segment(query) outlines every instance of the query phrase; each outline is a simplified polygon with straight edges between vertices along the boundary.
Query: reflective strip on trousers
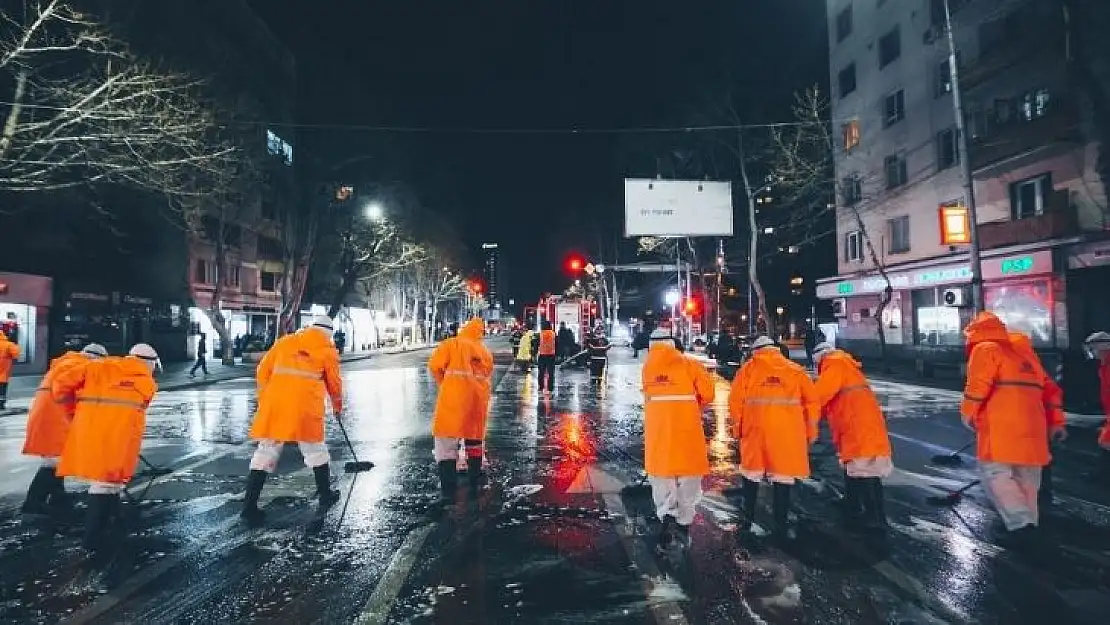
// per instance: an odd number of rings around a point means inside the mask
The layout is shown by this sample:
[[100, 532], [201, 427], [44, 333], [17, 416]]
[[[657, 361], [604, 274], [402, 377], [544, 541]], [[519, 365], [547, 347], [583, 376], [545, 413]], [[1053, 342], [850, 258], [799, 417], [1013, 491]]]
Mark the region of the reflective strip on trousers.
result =
[[82, 397], [77, 399], [78, 403], [89, 403], [101, 405], [111, 405], [131, 407], [141, 409], [145, 409], [145, 404], [139, 401], [123, 399], [100, 397]]
[[322, 380], [323, 378], [322, 374], [288, 367], [275, 367], [273, 371], [273, 375], [286, 375], [316, 380]]
[[661, 395], [649, 397], [647, 399], [648, 401], [671, 402], [696, 401], [696, 396], [691, 394], [692, 395]]
[[797, 406], [801, 406], [801, 400], [796, 398], [760, 398], [745, 398], [744, 403], [746, 404], [759, 405], [776, 405]]

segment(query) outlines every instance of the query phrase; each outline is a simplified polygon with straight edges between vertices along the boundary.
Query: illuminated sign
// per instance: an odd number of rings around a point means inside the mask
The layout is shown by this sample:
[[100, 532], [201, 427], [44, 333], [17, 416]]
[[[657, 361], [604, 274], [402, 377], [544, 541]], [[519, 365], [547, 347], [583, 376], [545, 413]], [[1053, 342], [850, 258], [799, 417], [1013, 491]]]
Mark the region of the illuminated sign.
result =
[[1001, 273], [1005, 275], [1021, 274], [1026, 273], [1033, 269], [1035, 262], [1033, 256], [1025, 256], [1015, 258], [1003, 259], [1000, 264]]
[[939, 209], [940, 232], [942, 245], [952, 245], [969, 244], [971, 232], [969, 214], [967, 208], [961, 205], [942, 205]]
[[851, 295], [854, 291], [854, 285], [850, 282], [842, 282], [837, 285], [837, 293], [841, 295]]
[[912, 282], [916, 285], [926, 285], [947, 282], [970, 280], [972, 271], [968, 265], [963, 267], [932, 270], [914, 274]]

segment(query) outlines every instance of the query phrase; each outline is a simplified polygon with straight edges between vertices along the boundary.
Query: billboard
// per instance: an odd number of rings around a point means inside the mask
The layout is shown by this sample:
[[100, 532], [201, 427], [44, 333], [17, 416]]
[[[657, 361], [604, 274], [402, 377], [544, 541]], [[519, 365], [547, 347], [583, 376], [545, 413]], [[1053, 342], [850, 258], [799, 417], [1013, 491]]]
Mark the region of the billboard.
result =
[[734, 227], [731, 182], [645, 179], [625, 179], [625, 237], [655, 236], [662, 237], [732, 236]]

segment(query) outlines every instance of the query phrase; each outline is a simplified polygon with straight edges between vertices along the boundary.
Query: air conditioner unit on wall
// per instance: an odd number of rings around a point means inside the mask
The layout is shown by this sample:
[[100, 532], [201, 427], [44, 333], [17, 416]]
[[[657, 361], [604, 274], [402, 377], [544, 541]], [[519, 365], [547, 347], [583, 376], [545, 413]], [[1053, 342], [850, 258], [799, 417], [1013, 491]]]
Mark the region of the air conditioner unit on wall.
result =
[[971, 305], [971, 299], [968, 287], [945, 288], [942, 294], [942, 301], [945, 306], [952, 307], [965, 307]]
[[847, 315], [846, 298], [838, 298], [831, 301], [833, 313], [835, 317], [846, 317]]

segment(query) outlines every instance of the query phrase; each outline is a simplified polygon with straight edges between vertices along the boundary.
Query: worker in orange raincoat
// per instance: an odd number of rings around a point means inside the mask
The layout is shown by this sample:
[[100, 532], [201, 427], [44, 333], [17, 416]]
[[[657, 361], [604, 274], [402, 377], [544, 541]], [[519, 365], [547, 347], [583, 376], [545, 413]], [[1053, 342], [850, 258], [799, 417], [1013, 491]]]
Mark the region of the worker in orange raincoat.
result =
[[893, 471], [892, 452], [884, 416], [878, 401], [862, 371], [861, 365], [847, 353], [836, 349], [830, 343], [820, 343], [813, 348], [812, 354], [819, 376], [815, 386], [824, 413], [828, 420], [834, 445], [845, 472], [845, 521], [848, 527], [879, 531], [886, 528], [882, 479], [888, 477]]
[[121, 492], [134, 475], [145, 427], [146, 410], [158, 390], [153, 375], [159, 364], [158, 355], [150, 345], [140, 343], [132, 347], [127, 357], [109, 357], [77, 364], [58, 373], [51, 386], [52, 395], [61, 401], [76, 401], [76, 409], [56, 471], [58, 477], [73, 477], [89, 482], [89, 501], [83, 547], [94, 552], [104, 548], [104, 539], [119, 510]]
[[493, 369], [492, 353], [481, 343], [485, 333], [483, 320], [474, 317], [460, 329], [458, 336], [445, 340], [435, 349], [428, 362], [428, 369], [439, 386], [432, 426], [434, 441], [433, 455], [436, 461], [443, 500], [453, 499], [457, 486], [457, 472], [458, 452], [460, 441], [465, 445], [468, 477], [472, 489], [477, 489], [480, 484], [484, 443]]
[[552, 395], [554, 388], [554, 382], [557, 353], [557, 335], [550, 322], [544, 322], [539, 337], [539, 342], [537, 352], [537, 360], [540, 392], [547, 395]]
[[740, 442], [740, 472], [743, 478], [744, 530], [749, 530], [754, 519], [759, 486], [765, 478], [773, 483], [774, 532], [779, 539], [790, 537], [789, 514], [792, 487], [798, 478], [809, 477], [808, 446], [817, 439], [820, 407], [815, 388], [803, 367], [787, 359], [773, 340], [761, 335], [752, 344], [753, 355], [738, 371], [731, 386], [729, 406], [735, 436]]
[[702, 410], [714, 400], [715, 382], [704, 366], [689, 359], [676, 349], [668, 330], [657, 329], [651, 334], [648, 354], [642, 369], [644, 400], [645, 469], [650, 483], [657, 515], [663, 522], [659, 543], [665, 546], [675, 539], [685, 545], [689, 538], [689, 528], [695, 518], [695, 507], [702, 493], [702, 478], [709, 472], [708, 449], [702, 422]]
[[1048, 377], [1038, 359], [1013, 343], [1005, 325], [991, 312], [978, 313], [964, 331], [968, 356], [967, 379], [960, 411], [963, 422], [977, 433], [977, 452], [985, 491], [999, 513], [1007, 530], [1022, 538], [1031, 534], [1038, 524], [1038, 497], [1043, 467], [1050, 462], [1049, 435], [1059, 440], [1067, 436], [1061, 412], [1045, 410], [1053, 400], [1048, 385]]
[[70, 509], [70, 503], [66, 495], [63, 479], [57, 476], [55, 470], [66, 442], [76, 406], [73, 402], [56, 399], [52, 393], [52, 385], [60, 374], [71, 367], [96, 359], [106, 357], [108, 352], [102, 345], [91, 343], [78, 352], [72, 351], [54, 359], [30, 403], [23, 454], [41, 458], [41, 464], [30, 485], [22, 509], [23, 514], [41, 515], [66, 512]]
[[6, 404], [7, 392], [14, 362], [19, 359], [21, 352], [19, 345], [9, 340], [6, 334], [0, 331], [0, 410], [6, 409]]
[[1098, 442], [1099, 446], [1108, 453], [1104, 456], [1110, 465], [1110, 334], [1100, 331], [1092, 334], [1085, 339], [1084, 346], [1087, 356], [1098, 362], [1099, 395], [1102, 408], [1106, 416], [1106, 420], [1099, 433]]
[[343, 384], [341, 379], [339, 354], [333, 342], [333, 320], [325, 314], [314, 317], [311, 325], [277, 340], [260, 362], [256, 374], [258, 404], [249, 435], [259, 442], [250, 462], [243, 508], [240, 516], [249, 522], [262, 521], [264, 514], [257, 504], [266, 479], [276, 469], [284, 443], [297, 443], [305, 465], [313, 471], [320, 508], [325, 509], [338, 501], [341, 494], [331, 486], [330, 455], [324, 441], [326, 408], [325, 397], [330, 399], [335, 419], [339, 419], [343, 409]]

